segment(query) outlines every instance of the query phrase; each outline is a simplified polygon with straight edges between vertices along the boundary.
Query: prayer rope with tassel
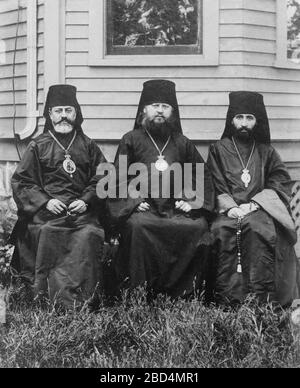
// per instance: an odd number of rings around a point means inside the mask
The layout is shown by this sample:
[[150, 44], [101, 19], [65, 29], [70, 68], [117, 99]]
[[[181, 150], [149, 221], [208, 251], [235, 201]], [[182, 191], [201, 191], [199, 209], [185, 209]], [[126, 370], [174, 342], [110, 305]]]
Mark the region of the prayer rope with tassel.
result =
[[237, 221], [236, 242], [237, 240], [237, 256], [238, 260], [237, 269], [237, 273], [242, 273], [242, 266], [241, 259], [242, 255], [241, 250], [241, 237], [242, 231], [241, 229], [242, 219], [240, 216]]

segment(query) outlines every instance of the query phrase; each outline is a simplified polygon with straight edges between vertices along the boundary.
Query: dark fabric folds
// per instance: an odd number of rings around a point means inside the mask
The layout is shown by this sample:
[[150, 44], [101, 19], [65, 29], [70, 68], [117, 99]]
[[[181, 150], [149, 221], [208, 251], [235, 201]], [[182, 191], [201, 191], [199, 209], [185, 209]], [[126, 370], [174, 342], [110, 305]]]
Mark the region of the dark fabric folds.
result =
[[[269, 300], [278, 302], [284, 306], [292, 302], [293, 298], [297, 298], [299, 294], [299, 286], [297, 282], [298, 266], [294, 248], [296, 241], [296, 235], [289, 205], [291, 194], [292, 181], [285, 166], [282, 162], [278, 154], [271, 145], [258, 143], [249, 166], [250, 175], [252, 179], [247, 189], [241, 180], [241, 165], [232, 142], [230, 138], [225, 138], [210, 147], [208, 162], [214, 181], [219, 215], [213, 223], [212, 228], [214, 243], [214, 254], [216, 270], [215, 275], [215, 286], [216, 296], [219, 301], [234, 302], [242, 302], [249, 293], [255, 293], [260, 300], [265, 301]], [[243, 274], [238, 274], [237, 269], [237, 246], [236, 235], [237, 221], [228, 217], [225, 213], [232, 207], [250, 202], [255, 199], [262, 209], [246, 216], [242, 222], [242, 254]], [[268, 206], [273, 200], [274, 206]]]
[[[48, 293], [52, 299], [57, 295], [61, 302], [67, 306], [71, 306], [78, 301], [82, 301], [91, 296], [101, 278], [101, 254], [104, 237], [103, 229], [94, 215], [94, 208], [99, 202], [96, 195], [96, 182], [95, 177], [98, 164], [106, 161], [97, 144], [79, 131], [69, 153], [76, 165], [77, 169], [72, 178], [63, 168], [62, 164], [65, 159], [64, 152], [48, 133], [43, 134], [30, 143], [12, 178], [13, 195], [18, 208], [19, 218], [12, 239], [16, 246], [14, 261], [14, 265], [20, 272], [21, 277], [29, 281], [34, 290], [35, 295]], [[75, 200], [80, 199], [88, 203], [88, 211], [81, 215], [69, 215], [65, 212], [60, 216], [53, 215], [45, 208], [49, 199], [58, 199], [68, 206]]]
[[[186, 197], [175, 198], [175, 191], [171, 184], [170, 194], [166, 199], [160, 195], [155, 198], [151, 196], [151, 166], [157, 161], [157, 151], [144, 130], [130, 132], [123, 137], [120, 143], [116, 157], [115, 164], [118, 176], [122, 166], [119, 162], [120, 157], [126, 157], [129, 167], [138, 162], [142, 163], [146, 166], [148, 186], [149, 190], [144, 197], [118, 199], [110, 199], [108, 205], [112, 221], [121, 238], [120, 250], [115, 262], [115, 267], [119, 288], [126, 287], [132, 288], [146, 284], [148, 289], [155, 293], [163, 292], [174, 297], [188, 295], [201, 286], [204, 280], [207, 261], [207, 255], [210, 244], [207, 221], [214, 207], [214, 191], [210, 174], [202, 158], [191, 141], [181, 134], [173, 133], [172, 138], [164, 153], [165, 158], [170, 167], [173, 163], [178, 163], [182, 166], [186, 163], [193, 165], [194, 171], [197, 163], [204, 166], [203, 189], [203, 196], [198, 198], [192, 198], [191, 202], [197, 205], [188, 216], [175, 209], [175, 202], [180, 199], [188, 201]], [[140, 203], [145, 201], [150, 204], [150, 210], [145, 213], [137, 213], [136, 210]], [[126, 175], [125, 182], [118, 182], [118, 188], [125, 184], [127, 189], [134, 178]]]

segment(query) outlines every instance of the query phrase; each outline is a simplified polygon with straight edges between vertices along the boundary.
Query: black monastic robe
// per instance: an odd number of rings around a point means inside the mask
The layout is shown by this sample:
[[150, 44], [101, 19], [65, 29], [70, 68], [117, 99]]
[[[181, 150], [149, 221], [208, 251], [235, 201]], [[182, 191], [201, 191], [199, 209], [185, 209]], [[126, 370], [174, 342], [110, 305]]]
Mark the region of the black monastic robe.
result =
[[[117, 173], [120, 171], [119, 156], [127, 156], [128, 166], [138, 162], [147, 166], [149, 182], [148, 199], [144, 197], [110, 200], [109, 206], [113, 223], [121, 233], [120, 249], [114, 264], [118, 280], [119, 288], [125, 287], [134, 288], [138, 286], [145, 286], [155, 294], [164, 293], [174, 297], [191, 295], [195, 291], [199, 291], [203, 283], [205, 275], [207, 254], [210, 242], [206, 217], [213, 210], [214, 192], [210, 174], [205, 165], [205, 178], [200, 184], [204, 185], [203, 198], [193, 198], [194, 208], [189, 215], [175, 209], [175, 203], [178, 199], [174, 198], [175, 190], [171, 183], [171, 194], [167, 199], [160, 196], [151, 199], [151, 165], [157, 161], [158, 153], [152, 142], [144, 130], [140, 129], [130, 132], [124, 136], [120, 143], [115, 161]], [[168, 164], [178, 163], [182, 166], [186, 163], [191, 163], [195, 169], [196, 163], [203, 165], [204, 161], [190, 140], [178, 133], [173, 133], [169, 144], [163, 153]], [[151, 205], [150, 210], [144, 213], [136, 211], [138, 206], [145, 200]], [[165, 141], [157, 141], [158, 147], [162, 149]], [[127, 187], [131, 181], [132, 177], [128, 177]], [[183, 194], [181, 199], [189, 201]]]
[[[290, 303], [298, 295], [297, 276], [297, 261], [293, 247], [296, 242], [296, 235], [294, 225], [289, 208], [292, 182], [288, 173], [278, 154], [271, 145], [257, 144], [248, 168], [252, 179], [247, 189], [241, 179], [242, 167], [233, 143], [230, 138], [226, 138], [211, 146], [208, 161], [208, 165], [212, 173], [216, 191], [217, 207], [219, 215], [212, 225], [212, 232], [214, 240], [215, 270], [215, 295], [218, 302], [242, 302], [249, 293], [253, 293], [262, 301], [275, 301], [284, 306]], [[229, 218], [227, 214], [229, 209], [251, 201], [252, 200], [259, 204], [261, 209], [246, 216], [242, 222], [242, 234], [241, 238], [242, 256], [242, 274], [237, 272], [237, 243], [236, 238], [237, 220]], [[248, 159], [250, 153], [244, 156], [244, 160]]]
[[[12, 186], [14, 198], [18, 207], [19, 220], [12, 236], [16, 246], [15, 265], [19, 270], [21, 277], [29, 282], [33, 287], [34, 295], [49, 295], [51, 300], [55, 299], [67, 306], [73, 306], [75, 302], [86, 300], [92, 296], [101, 280], [101, 256], [104, 238], [104, 232], [92, 208], [97, 205], [96, 190], [96, 181], [91, 179], [96, 175], [97, 166], [106, 160], [95, 142], [78, 130], [76, 138], [69, 152], [76, 165], [77, 169], [72, 178], [63, 168], [62, 164], [65, 159], [63, 150], [48, 133], [41, 135], [30, 143], [12, 178]], [[78, 215], [69, 215], [65, 212], [59, 216], [54, 215], [46, 209], [46, 203], [52, 199], [59, 199], [68, 207], [73, 201], [80, 199], [88, 203], [88, 209], [85, 213]], [[62, 135], [54, 134], [66, 148], [72, 136], [67, 135], [68, 142]]]

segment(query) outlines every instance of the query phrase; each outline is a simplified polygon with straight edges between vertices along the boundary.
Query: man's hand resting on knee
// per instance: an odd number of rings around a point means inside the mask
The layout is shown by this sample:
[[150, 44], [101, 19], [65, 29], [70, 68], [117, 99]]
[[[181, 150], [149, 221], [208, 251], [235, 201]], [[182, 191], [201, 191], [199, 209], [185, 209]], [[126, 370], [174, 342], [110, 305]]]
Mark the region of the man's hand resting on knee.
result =
[[140, 212], [146, 212], [150, 210], [150, 207], [149, 203], [145, 202], [143, 202], [138, 206], [137, 211]]
[[177, 201], [175, 204], [176, 209], [179, 210], [184, 211], [182, 212], [189, 213], [192, 209], [192, 208], [190, 204], [182, 200], [183, 201]]
[[47, 203], [46, 207], [48, 211], [49, 210], [52, 214], [59, 215], [63, 212], [67, 210], [67, 206], [64, 203], [57, 199], [52, 199]]
[[82, 214], [87, 211], [87, 204], [82, 200], [77, 200], [73, 202], [69, 205], [68, 211], [73, 214]]
[[231, 209], [230, 209], [227, 214], [228, 217], [234, 219], [242, 218], [247, 214], [239, 207], [235, 207]]
[[233, 219], [239, 218], [243, 218], [247, 215], [258, 210], [260, 207], [259, 205], [253, 202], [251, 202], [249, 203], [240, 205], [239, 207], [235, 207], [229, 210], [227, 214], [229, 218], [235, 218]]

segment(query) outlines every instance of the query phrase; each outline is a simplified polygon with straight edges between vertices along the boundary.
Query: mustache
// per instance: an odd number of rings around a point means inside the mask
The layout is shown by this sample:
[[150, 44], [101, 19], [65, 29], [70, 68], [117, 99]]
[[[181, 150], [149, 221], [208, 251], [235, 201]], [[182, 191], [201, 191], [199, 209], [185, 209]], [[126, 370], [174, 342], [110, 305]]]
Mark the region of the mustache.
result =
[[55, 125], [58, 125], [62, 123], [68, 123], [66, 124], [73, 125], [74, 123], [74, 122], [66, 118], [62, 118], [61, 120], [55, 123]]
[[243, 127], [237, 129], [238, 132], [247, 131], [248, 133], [252, 133], [252, 130], [248, 128], [243, 126]]
[[156, 115], [153, 119], [152, 121], [157, 118], [163, 118], [166, 122], [166, 120], [165, 116], [161, 115]]

